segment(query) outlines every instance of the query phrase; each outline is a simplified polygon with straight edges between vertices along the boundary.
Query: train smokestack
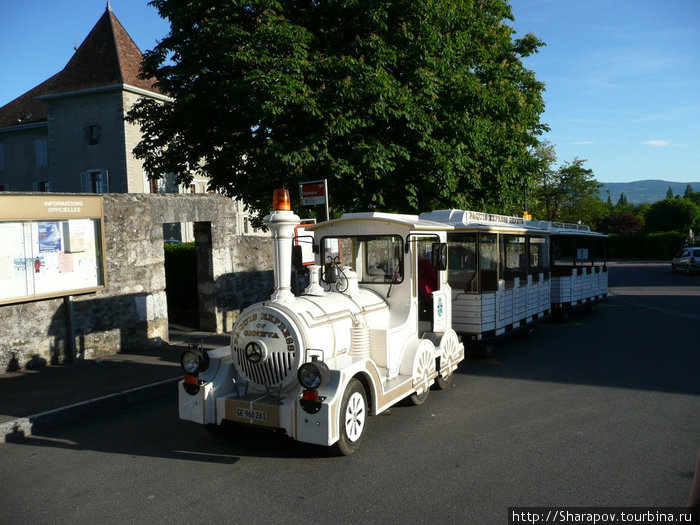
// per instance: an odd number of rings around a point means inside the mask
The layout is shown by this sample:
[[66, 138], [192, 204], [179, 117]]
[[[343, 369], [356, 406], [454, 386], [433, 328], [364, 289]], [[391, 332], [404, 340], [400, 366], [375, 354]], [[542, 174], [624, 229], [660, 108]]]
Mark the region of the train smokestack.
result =
[[274, 191], [273, 202], [273, 211], [263, 219], [270, 229], [273, 238], [274, 282], [274, 291], [271, 297], [271, 301], [288, 302], [294, 298], [291, 287], [292, 242], [295, 228], [300, 222], [300, 218], [291, 211], [289, 192], [285, 189], [278, 189]]

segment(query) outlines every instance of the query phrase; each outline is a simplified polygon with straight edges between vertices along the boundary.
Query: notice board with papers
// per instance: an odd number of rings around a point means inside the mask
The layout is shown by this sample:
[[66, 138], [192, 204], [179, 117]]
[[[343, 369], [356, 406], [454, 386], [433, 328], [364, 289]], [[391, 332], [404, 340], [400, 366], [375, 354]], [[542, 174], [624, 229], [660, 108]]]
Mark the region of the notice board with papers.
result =
[[38, 195], [0, 195], [0, 305], [92, 292], [105, 287], [104, 239], [104, 221], [102, 197], [95, 195], [47, 194]]

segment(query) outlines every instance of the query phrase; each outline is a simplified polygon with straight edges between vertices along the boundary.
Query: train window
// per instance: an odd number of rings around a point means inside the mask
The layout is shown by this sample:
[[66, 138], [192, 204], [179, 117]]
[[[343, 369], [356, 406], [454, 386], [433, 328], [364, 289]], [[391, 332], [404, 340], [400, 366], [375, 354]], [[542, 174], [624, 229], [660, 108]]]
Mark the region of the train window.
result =
[[359, 281], [363, 283], [399, 283], [403, 281], [403, 242], [401, 237], [397, 235], [387, 236], [331, 237], [325, 237], [322, 242], [322, 259], [324, 263], [324, 276], [325, 269], [329, 264], [336, 263], [341, 266], [348, 266], [358, 273]]
[[448, 281], [451, 287], [455, 289], [462, 289], [468, 292], [477, 292], [479, 289], [478, 284], [477, 261], [477, 233], [462, 233], [449, 236], [448, 267]]
[[360, 282], [375, 282], [398, 283], [403, 281], [403, 243], [400, 236], [378, 236], [374, 237], [363, 237], [362, 241], [364, 256], [363, 270], [360, 274]]
[[512, 283], [515, 278], [526, 279], [528, 268], [528, 261], [526, 239], [524, 236], [514, 235], [501, 235], [501, 266], [503, 269], [503, 274], [507, 285]]
[[544, 278], [547, 279], [549, 275], [549, 254], [547, 238], [543, 237], [529, 237], [529, 249], [530, 259], [529, 272], [533, 277], [533, 281], [539, 281], [539, 274], [543, 274]]
[[489, 233], [481, 233], [478, 238], [479, 242], [478, 246], [479, 250], [479, 268], [480, 292], [491, 291], [496, 291], [498, 288], [498, 277], [499, 259], [498, 238], [497, 234]]

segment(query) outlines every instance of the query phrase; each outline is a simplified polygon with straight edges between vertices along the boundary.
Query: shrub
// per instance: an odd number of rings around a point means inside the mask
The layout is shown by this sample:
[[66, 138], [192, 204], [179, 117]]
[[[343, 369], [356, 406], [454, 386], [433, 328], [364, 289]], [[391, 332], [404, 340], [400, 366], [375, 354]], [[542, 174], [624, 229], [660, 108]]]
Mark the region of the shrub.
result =
[[662, 232], [660, 233], [628, 235], [624, 234], [610, 234], [608, 239], [606, 253], [608, 258], [641, 259], [670, 260], [673, 256], [684, 244], [686, 235], [676, 232]]

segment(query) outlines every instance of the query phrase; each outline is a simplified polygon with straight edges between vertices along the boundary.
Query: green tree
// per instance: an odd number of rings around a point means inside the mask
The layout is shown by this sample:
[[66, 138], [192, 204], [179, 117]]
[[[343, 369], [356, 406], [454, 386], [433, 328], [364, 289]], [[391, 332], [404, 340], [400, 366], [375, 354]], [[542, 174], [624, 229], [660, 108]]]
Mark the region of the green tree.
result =
[[648, 232], [667, 232], [674, 231], [683, 233], [688, 231], [689, 228], [697, 229], [700, 224], [700, 208], [691, 201], [683, 198], [668, 198], [652, 204], [645, 212], [645, 227]]
[[674, 198], [674, 194], [672, 188], [669, 186], [666, 193], [666, 199], [670, 199]]
[[533, 154], [536, 164], [531, 187], [528, 207], [536, 219], [552, 220], [547, 218], [555, 215], [554, 208], [559, 199], [557, 188], [559, 180], [559, 174], [555, 167], [557, 160], [555, 146], [548, 141], [542, 141], [534, 150]]
[[622, 192], [614, 208], [614, 212], [622, 214], [632, 214], [634, 211], [634, 204], [630, 203], [626, 195]]
[[585, 160], [576, 158], [573, 162], [564, 164], [556, 171], [548, 170], [540, 173], [535, 192], [535, 197], [537, 204], [537, 218], [551, 221], [582, 222], [590, 224], [594, 224], [605, 215], [605, 203], [599, 198], [599, 189], [600, 185], [594, 178], [592, 170], [584, 167]]
[[640, 233], [643, 227], [643, 223], [638, 217], [631, 213], [623, 212], [613, 212], [602, 219], [598, 224], [598, 229], [603, 233], [636, 234]]
[[700, 192], [697, 192], [693, 190], [691, 185], [689, 184], [686, 188], [684, 195], [684, 199], [685, 198], [693, 202], [697, 205], [700, 206]]
[[186, 184], [195, 171], [210, 177], [210, 187], [243, 199], [254, 211], [268, 211], [271, 192], [276, 187], [296, 188], [298, 181], [328, 179], [334, 213], [376, 206], [389, 211], [419, 211], [448, 206], [504, 209], [521, 201], [524, 179], [536, 169], [531, 152], [545, 126], [541, 121], [543, 84], [521, 62], [544, 44], [531, 34], [518, 38], [504, 21], [513, 19], [507, 0], [414, 0], [410, 2], [355, 0], [234, 0], [214, 3], [203, 0], [155, 0], [151, 2], [171, 25], [169, 34], [144, 56], [143, 75], [156, 77], [159, 89], [174, 99], [166, 105], [143, 99], [132, 108], [127, 119], [140, 125], [144, 138], [133, 151], [153, 178], [174, 172]]

